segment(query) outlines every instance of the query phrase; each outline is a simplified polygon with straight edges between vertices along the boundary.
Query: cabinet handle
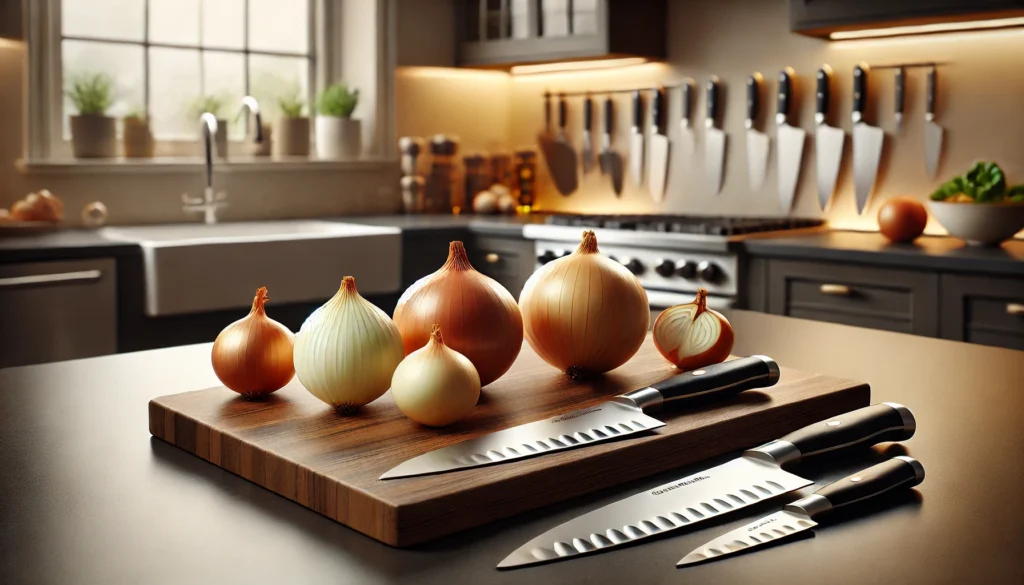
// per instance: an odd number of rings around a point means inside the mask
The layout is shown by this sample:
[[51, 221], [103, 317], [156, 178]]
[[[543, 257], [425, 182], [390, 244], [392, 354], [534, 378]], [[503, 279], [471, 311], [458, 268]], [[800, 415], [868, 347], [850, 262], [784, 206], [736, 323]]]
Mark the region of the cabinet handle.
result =
[[1014, 316], [1019, 316], [1024, 315], [1024, 304], [1018, 303], [1008, 303], [1006, 306], [1006, 314]]
[[822, 295], [840, 296], [851, 296], [852, 292], [849, 286], [838, 284], [822, 284], [819, 289], [819, 290]]
[[500, 260], [500, 256], [496, 253], [487, 253], [485, 256], [485, 262], [492, 264], [497, 264]]
[[35, 275], [4, 278], [0, 278], [0, 289], [19, 288], [29, 288], [38, 286], [71, 284], [98, 281], [102, 276], [101, 270], [88, 270], [75, 272]]

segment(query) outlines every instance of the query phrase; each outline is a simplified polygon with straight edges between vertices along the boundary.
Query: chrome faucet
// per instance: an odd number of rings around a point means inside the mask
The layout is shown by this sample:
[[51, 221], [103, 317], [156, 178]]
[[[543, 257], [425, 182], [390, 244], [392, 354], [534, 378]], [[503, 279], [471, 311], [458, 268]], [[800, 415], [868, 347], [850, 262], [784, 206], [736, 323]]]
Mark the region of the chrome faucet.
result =
[[[228, 206], [226, 192], [215, 193], [213, 186], [213, 168], [215, 140], [219, 125], [215, 115], [205, 111], [200, 117], [200, 126], [204, 147], [205, 176], [206, 180], [203, 197], [191, 197], [187, 194], [182, 194], [183, 210], [189, 212], [204, 212], [204, 224], [217, 224], [217, 210]], [[245, 96], [242, 100], [242, 112], [247, 111], [255, 116], [256, 132], [255, 143], [262, 143], [263, 138], [262, 123], [259, 104], [257, 100], [251, 96]], [[218, 153], [222, 155], [227, 153]]]

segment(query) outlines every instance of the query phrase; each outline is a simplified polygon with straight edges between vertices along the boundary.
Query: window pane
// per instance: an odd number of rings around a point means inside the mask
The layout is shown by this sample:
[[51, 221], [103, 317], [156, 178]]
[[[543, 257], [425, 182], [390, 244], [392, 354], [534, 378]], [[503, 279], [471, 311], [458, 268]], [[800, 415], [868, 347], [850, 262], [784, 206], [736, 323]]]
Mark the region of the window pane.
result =
[[151, 42], [199, 46], [199, 0], [149, 0], [149, 37]]
[[201, 95], [200, 59], [198, 50], [151, 48], [149, 52], [151, 114], [153, 130], [157, 138], [172, 139], [195, 140], [198, 132], [199, 99]]
[[[122, 116], [134, 110], [144, 110], [144, 97], [143, 50], [141, 46], [99, 42], [66, 40], [62, 44], [64, 91], [70, 89], [76, 76], [93, 73], [104, 73], [110, 76], [114, 83], [113, 104], [106, 114], [113, 116]], [[65, 93], [64, 112], [65, 137], [69, 137], [67, 116], [78, 112]]]
[[308, 115], [309, 59], [258, 55], [250, 55], [250, 85], [252, 95], [258, 99], [269, 120], [273, 120], [280, 112], [278, 102], [283, 98], [299, 97], [307, 106], [306, 112]]
[[202, 41], [205, 46], [211, 47], [244, 49], [244, 0], [202, 0]]
[[64, 35], [106, 38], [110, 39], [142, 41], [144, 37], [144, 0], [63, 0], [61, 7], [62, 30]]
[[229, 137], [233, 139], [241, 139], [244, 134], [244, 128], [241, 123], [235, 124], [234, 120], [241, 103], [241, 99], [245, 94], [245, 69], [244, 56], [240, 54], [211, 51], [206, 51], [203, 56], [204, 69], [203, 73], [204, 81], [204, 92], [208, 95], [222, 99], [225, 105], [221, 116], [229, 121]]
[[307, 0], [290, 0], [286, 2], [279, 0], [249, 0], [249, 49], [309, 54], [309, 21]]

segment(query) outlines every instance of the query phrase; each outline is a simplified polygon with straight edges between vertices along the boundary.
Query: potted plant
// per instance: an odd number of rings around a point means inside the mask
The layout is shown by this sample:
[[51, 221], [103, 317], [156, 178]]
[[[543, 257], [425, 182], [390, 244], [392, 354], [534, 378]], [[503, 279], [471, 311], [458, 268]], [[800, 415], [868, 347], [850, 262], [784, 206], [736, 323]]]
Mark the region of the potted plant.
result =
[[134, 110], [122, 119], [123, 125], [123, 137], [124, 157], [129, 158], [151, 158], [154, 153], [154, 140], [148, 118], [139, 110]]
[[310, 119], [303, 115], [305, 104], [299, 96], [298, 87], [294, 93], [278, 99], [278, 105], [281, 113], [275, 123], [276, 133], [272, 146], [274, 156], [308, 156], [310, 144]]
[[227, 159], [228, 155], [228, 138], [227, 134], [228, 126], [227, 120], [223, 118], [223, 112], [226, 102], [223, 97], [216, 95], [206, 95], [198, 98], [193, 105], [192, 111], [198, 128], [199, 118], [203, 113], [211, 113], [217, 118], [218, 126], [217, 132], [215, 138], [217, 156], [222, 159]]
[[114, 82], [109, 75], [102, 73], [81, 73], [74, 77], [66, 94], [77, 111], [77, 115], [70, 116], [73, 155], [78, 158], [100, 158], [116, 156], [117, 143], [116, 128], [116, 119], [105, 114], [113, 102]]
[[341, 160], [358, 158], [361, 152], [361, 124], [359, 120], [352, 119], [351, 116], [358, 103], [358, 89], [350, 89], [345, 83], [337, 83], [326, 88], [319, 96], [317, 102], [316, 129], [316, 146], [318, 158], [329, 160]]

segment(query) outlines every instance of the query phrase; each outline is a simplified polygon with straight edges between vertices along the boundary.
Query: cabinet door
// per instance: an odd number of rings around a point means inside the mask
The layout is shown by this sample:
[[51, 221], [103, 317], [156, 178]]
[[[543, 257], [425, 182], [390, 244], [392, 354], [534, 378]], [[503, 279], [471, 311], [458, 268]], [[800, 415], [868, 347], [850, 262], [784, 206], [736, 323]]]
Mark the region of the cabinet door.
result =
[[776, 260], [769, 260], [768, 297], [769, 312], [782, 315], [929, 336], [938, 336], [938, 274], [861, 266]]
[[470, 259], [475, 269], [499, 282], [517, 299], [526, 281], [532, 273], [535, 265], [535, 247], [532, 241], [519, 238], [509, 238], [485, 236], [476, 236], [473, 241], [473, 245], [469, 252]]
[[941, 278], [941, 334], [943, 338], [1024, 350], [1024, 278], [1000, 278], [984, 276], [971, 276], [943, 274]]
[[115, 353], [117, 348], [116, 279], [115, 261], [111, 259], [10, 264], [0, 265], [0, 367], [32, 364], [97, 356]]
[[[889, 25], [945, 21], [978, 18], [1004, 16], [1024, 8], [1024, 0], [972, 0], [968, 2], [959, 0], [790, 0], [791, 30], [814, 33], [830, 31], [856, 25], [877, 24], [882, 26]], [[997, 14], [1004, 10], [1006, 14]]]

